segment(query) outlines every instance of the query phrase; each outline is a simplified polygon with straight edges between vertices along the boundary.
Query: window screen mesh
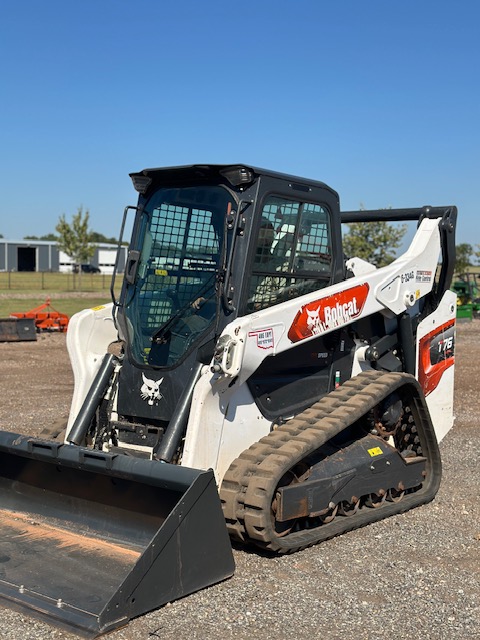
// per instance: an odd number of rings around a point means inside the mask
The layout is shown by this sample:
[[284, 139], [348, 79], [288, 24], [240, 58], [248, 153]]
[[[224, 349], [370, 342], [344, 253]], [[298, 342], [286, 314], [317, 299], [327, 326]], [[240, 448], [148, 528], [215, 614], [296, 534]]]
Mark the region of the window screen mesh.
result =
[[272, 196], [267, 199], [262, 211], [262, 217], [254, 257], [248, 292], [247, 312], [268, 307], [286, 300], [326, 286], [330, 280], [331, 268], [331, 247], [328, 215], [326, 210], [318, 204], [298, 202]]
[[[202, 333], [213, 320], [216, 309], [215, 288], [225, 224], [224, 220], [230, 198], [226, 191], [218, 187], [200, 187], [196, 188], [160, 190], [152, 199], [151, 210], [147, 206], [143, 227], [140, 231], [143, 241], [136, 280], [127, 297], [126, 314], [130, 321], [131, 339], [135, 356], [140, 362], [150, 362], [150, 352], [155, 351], [157, 360], [152, 364], [171, 365], [189, 349], [196, 337]], [[164, 348], [155, 343], [157, 332], [168, 325]]]

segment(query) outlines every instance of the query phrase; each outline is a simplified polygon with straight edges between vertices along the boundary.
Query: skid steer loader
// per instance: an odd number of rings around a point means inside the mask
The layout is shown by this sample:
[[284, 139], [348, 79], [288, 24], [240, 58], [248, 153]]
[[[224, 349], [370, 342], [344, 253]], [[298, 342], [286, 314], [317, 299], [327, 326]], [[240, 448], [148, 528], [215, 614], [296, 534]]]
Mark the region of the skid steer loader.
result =
[[[141, 171], [130, 175], [139, 194], [138, 206], [126, 208], [121, 232], [132, 209], [135, 218], [121, 292], [110, 304], [78, 313], [70, 321], [66, 340], [76, 382], [64, 443], [0, 433], [2, 571], [0, 575], [1, 597], [12, 604], [32, 610], [87, 635], [96, 636], [162, 604], [230, 576], [234, 568], [229, 538], [274, 553], [292, 553], [331, 537], [430, 501], [439, 487], [441, 471], [438, 443], [452, 426], [456, 296], [449, 290], [454, 264], [456, 208], [452, 206], [394, 210], [341, 212], [337, 193], [323, 183], [242, 165], [194, 165]], [[408, 249], [390, 265], [381, 268], [342, 253], [341, 223], [377, 221], [417, 221], [416, 232]]]

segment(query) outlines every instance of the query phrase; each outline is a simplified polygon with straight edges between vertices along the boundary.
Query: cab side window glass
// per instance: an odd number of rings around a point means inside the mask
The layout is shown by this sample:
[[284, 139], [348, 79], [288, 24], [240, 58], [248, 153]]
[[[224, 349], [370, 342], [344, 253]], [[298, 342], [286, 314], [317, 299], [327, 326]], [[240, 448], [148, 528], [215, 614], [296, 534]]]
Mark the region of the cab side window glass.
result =
[[318, 204], [297, 201], [275, 196], [269, 196], [264, 203], [249, 282], [246, 312], [248, 313], [271, 306], [328, 285], [331, 277], [331, 242], [327, 209]]

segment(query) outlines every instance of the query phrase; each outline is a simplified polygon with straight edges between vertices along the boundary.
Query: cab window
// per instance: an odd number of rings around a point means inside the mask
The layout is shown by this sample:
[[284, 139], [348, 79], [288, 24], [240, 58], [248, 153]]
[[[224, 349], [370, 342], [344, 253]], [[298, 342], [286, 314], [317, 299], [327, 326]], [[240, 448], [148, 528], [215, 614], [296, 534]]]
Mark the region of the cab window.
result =
[[328, 285], [331, 277], [332, 257], [328, 210], [319, 204], [292, 200], [276, 196], [269, 196], [263, 205], [249, 280], [246, 307], [247, 313], [266, 308]]

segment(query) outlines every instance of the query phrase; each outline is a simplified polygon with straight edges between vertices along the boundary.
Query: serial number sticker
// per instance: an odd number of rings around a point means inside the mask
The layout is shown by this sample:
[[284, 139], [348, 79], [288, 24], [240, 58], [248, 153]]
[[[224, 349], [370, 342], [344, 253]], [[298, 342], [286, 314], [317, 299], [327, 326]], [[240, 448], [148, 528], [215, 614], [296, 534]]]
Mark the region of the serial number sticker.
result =
[[380, 447], [375, 447], [367, 450], [370, 456], [373, 457], [384, 454]]

